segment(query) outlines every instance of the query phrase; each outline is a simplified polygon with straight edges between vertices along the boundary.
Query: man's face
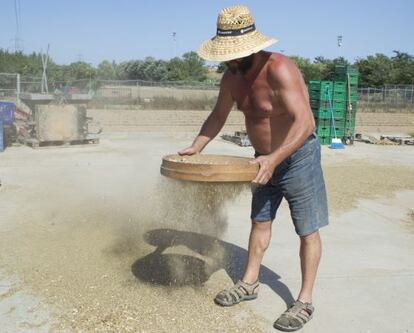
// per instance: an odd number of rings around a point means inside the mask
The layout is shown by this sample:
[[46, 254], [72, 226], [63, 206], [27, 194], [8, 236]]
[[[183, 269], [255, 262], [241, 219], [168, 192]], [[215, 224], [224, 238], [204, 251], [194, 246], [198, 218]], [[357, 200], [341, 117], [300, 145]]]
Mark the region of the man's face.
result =
[[237, 74], [244, 75], [248, 72], [251, 67], [253, 63], [253, 59], [254, 55], [253, 54], [246, 57], [232, 60], [225, 62], [226, 65], [232, 74]]

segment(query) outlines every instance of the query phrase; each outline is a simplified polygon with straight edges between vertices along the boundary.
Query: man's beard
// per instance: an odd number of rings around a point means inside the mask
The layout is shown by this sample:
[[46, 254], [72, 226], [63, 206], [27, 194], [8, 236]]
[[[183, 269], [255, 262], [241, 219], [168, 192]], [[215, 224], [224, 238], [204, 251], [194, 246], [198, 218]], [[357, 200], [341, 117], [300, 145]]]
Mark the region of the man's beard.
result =
[[242, 58], [241, 58], [239, 62], [233, 60], [226, 62], [226, 65], [232, 74], [236, 74], [245, 75], [249, 70], [252, 67], [254, 55], [253, 54], [246, 57]]

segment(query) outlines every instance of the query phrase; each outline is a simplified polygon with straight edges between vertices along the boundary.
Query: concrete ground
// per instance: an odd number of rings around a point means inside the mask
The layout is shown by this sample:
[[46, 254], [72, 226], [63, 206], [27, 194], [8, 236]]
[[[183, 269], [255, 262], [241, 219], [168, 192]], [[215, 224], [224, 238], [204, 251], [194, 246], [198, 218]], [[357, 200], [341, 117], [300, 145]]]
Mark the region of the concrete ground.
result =
[[[13, 147], [0, 154], [0, 312], [0, 327], [7, 332], [273, 332], [272, 323], [298, 293], [300, 286], [298, 239], [291, 224], [287, 204], [283, 202], [274, 225], [272, 241], [263, 261], [260, 296], [257, 300], [229, 308], [219, 308], [212, 303], [213, 296], [242, 274], [250, 226], [249, 219], [250, 189], [206, 189], [220, 200], [206, 199], [205, 189], [178, 184], [159, 175], [160, 157], [174, 152], [190, 143], [194, 133], [103, 133], [99, 146], [34, 149], [26, 147]], [[314, 295], [315, 316], [300, 332], [414, 332], [414, 321], [410, 311], [414, 306], [414, 147], [377, 146], [358, 143], [343, 150], [330, 150], [324, 146], [322, 153], [331, 210], [331, 224], [321, 230], [324, 250]], [[204, 152], [251, 156], [252, 150], [217, 139]], [[204, 199], [224, 210], [219, 214], [204, 209], [199, 199]]]

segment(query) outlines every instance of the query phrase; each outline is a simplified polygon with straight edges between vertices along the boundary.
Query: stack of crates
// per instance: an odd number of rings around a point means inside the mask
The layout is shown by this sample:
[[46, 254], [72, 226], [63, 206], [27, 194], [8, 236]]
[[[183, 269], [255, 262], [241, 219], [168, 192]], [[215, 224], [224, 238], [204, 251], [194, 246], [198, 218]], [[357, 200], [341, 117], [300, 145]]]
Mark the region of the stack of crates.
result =
[[358, 97], [357, 93], [358, 73], [354, 68], [347, 66], [336, 66], [335, 71], [335, 81], [309, 81], [308, 88], [311, 108], [315, 119], [316, 129], [320, 143], [325, 145], [330, 144], [334, 137], [340, 138], [344, 143], [352, 143], [354, 138], [355, 126], [356, 103]]
[[357, 109], [358, 93], [358, 82], [359, 74], [357, 69], [353, 67], [344, 65], [337, 65], [335, 68], [335, 82], [344, 82], [346, 86], [346, 94], [345, 99], [346, 103], [345, 116], [344, 132], [343, 141], [347, 143], [353, 143], [355, 134], [356, 114]]

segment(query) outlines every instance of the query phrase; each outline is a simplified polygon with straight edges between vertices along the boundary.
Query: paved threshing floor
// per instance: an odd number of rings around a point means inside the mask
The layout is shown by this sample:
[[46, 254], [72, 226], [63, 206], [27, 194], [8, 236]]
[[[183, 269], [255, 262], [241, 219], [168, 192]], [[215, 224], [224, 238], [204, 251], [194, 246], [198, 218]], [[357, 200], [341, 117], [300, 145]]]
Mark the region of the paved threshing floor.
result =
[[[13, 147], [0, 154], [0, 311], [0, 327], [8, 332], [90, 332], [271, 332], [273, 321], [299, 290], [298, 241], [291, 226], [287, 205], [283, 203], [273, 230], [272, 243], [264, 259], [261, 277], [262, 285], [260, 297], [255, 301], [224, 309], [211, 302], [215, 294], [240, 276], [246, 257], [250, 199], [249, 189], [240, 187], [208, 188], [187, 185], [164, 179], [158, 174], [161, 157], [187, 145], [195, 133], [104, 133], [100, 145], [77, 148], [54, 148], [34, 150], [26, 147]], [[331, 225], [323, 229], [324, 252], [315, 293], [316, 316], [302, 332], [412, 332], [414, 323], [407, 310], [413, 308], [414, 262], [414, 149], [410, 147], [357, 144], [342, 151], [323, 150], [323, 162], [329, 194]], [[205, 152], [250, 156], [253, 149], [240, 147], [218, 139]]]

